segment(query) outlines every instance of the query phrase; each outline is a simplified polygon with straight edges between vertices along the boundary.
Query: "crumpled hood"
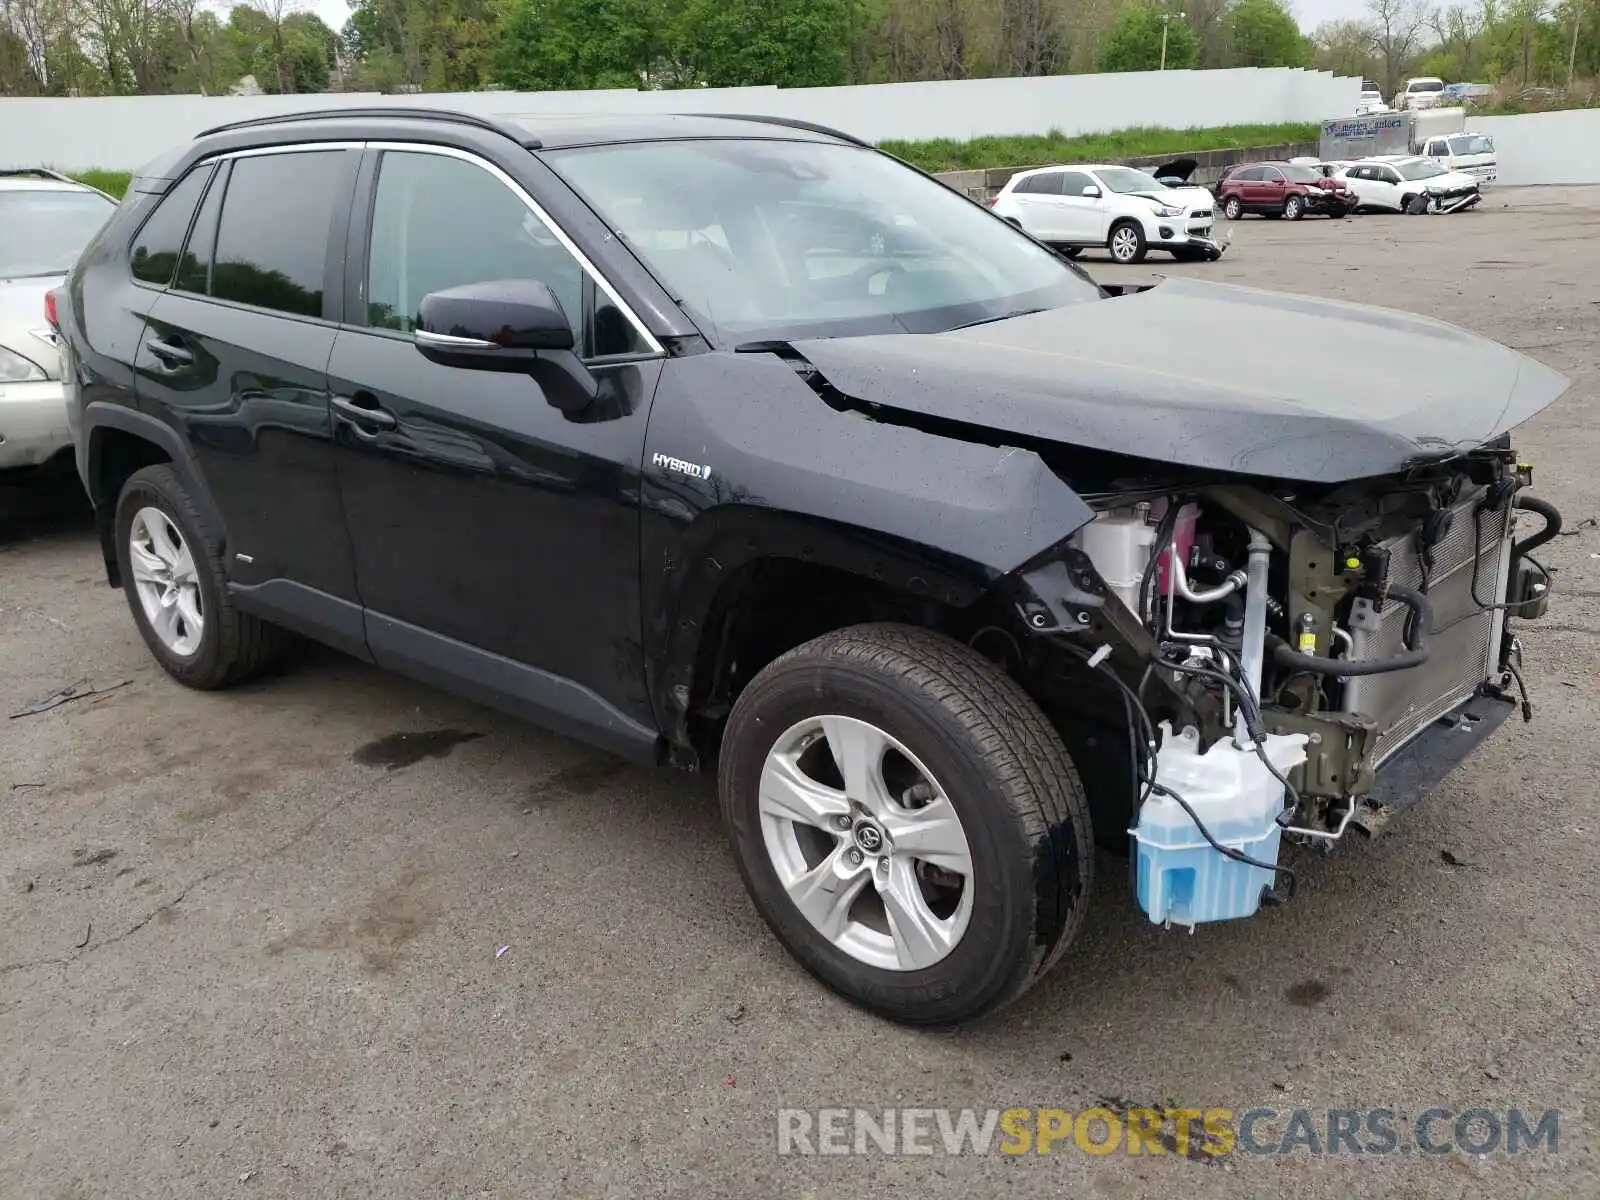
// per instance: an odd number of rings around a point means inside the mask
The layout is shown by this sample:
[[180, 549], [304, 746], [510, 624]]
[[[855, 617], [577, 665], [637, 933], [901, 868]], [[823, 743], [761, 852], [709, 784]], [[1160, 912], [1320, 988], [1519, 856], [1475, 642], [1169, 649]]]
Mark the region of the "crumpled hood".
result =
[[1146, 192], [1124, 193], [1153, 200], [1162, 205], [1187, 209], [1199, 208], [1204, 209], [1212, 207], [1214, 203], [1214, 196], [1206, 189], [1195, 186], [1186, 186], [1173, 188], [1163, 188]]
[[30, 277], [15, 279], [0, 277], [0, 345], [21, 354], [41, 367], [51, 379], [59, 376], [59, 356], [53, 344], [35, 335], [49, 330], [44, 313], [44, 297], [49, 290], [64, 283], [64, 274], [45, 277]]
[[1527, 420], [1566, 392], [1570, 380], [1524, 355], [1444, 322], [1363, 305], [1174, 277], [1142, 293], [1087, 302], [947, 333], [804, 340], [792, 343], [840, 392], [855, 399], [920, 415], [979, 425], [1006, 434], [1208, 469], [1292, 480], [1330, 483], [1395, 472], [1416, 461], [1466, 451]]

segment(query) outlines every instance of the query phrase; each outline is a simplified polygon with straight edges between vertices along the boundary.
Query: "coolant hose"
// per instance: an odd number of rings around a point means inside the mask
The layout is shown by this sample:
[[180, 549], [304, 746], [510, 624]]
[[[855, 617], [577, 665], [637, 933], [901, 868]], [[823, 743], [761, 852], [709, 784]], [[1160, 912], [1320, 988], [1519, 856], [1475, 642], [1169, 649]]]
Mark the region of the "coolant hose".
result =
[[1544, 519], [1546, 525], [1536, 533], [1514, 544], [1513, 557], [1521, 557], [1550, 541], [1561, 531], [1561, 517], [1559, 511], [1549, 502], [1538, 498], [1519, 494], [1515, 501], [1515, 508], [1533, 512]]
[[1337, 676], [1345, 678], [1382, 674], [1413, 668], [1427, 661], [1431, 653], [1430, 638], [1434, 620], [1431, 604], [1423, 593], [1399, 585], [1389, 584], [1384, 594], [1386, 600], [1395, 600], [1409, 608], [1412, 615], [1405, 634], [1406, 653], [1379, 660], [1346, 660], [1299, 653], [1278, 637], [1271, 636], [1274, 662], [1287, 670]]

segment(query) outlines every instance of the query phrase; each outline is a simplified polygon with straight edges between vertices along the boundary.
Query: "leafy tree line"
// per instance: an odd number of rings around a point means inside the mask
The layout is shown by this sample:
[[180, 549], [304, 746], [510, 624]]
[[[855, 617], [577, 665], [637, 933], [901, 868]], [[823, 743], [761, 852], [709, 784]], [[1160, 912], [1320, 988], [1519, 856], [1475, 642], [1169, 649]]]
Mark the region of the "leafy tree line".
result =
[[40, 95], [226, 92], [248, 75], [266, 92], [619, 88], [772, 84], [790, 86], [1156, 69], [1166, 67], [1310, 66], [1377, 79], [1388, 95], [1407, 74], [1422, 72], [1453, 79], [1546, 88], [1600, 75], [1600, 0], [1371, 0], [1365, 19], [1324, 24], [1310, 39], [1301, 34], [1285, 0], [1180, 0], [1164, 6], [1152, 0], [358, 0], [345, 27], [336, 33], [294, 0], [258, 0], [215, 11], [200, 0], [0, 0], [0, 94]]
[[1370, 0], [1365, 18], [1321, 25], [1312, 36], [1315, 66], [1342, 74], [1366, 76], [1376, 82], [1388, 100], [1410, 75], [1435, 75], [1451, 82], [1479, 82], [1521, 88], [1572, 88], [1575, 83], [1600, 78], [1600, 0], [1461, 0], [1436, 6], [1424, 0]]
[[[808, 86], [905, 80], [1053, 74], [1095, 70], [1154, 70], [1160, 63], [1163, 10], [1149, 0], [356, 0], [350, 19], [338, 33], [299, 8], [305, 0], [260, 0], [214, 11], [197, 0], [0, 0], [0, 94], [40, 95], [226, 92], [247, 75], [267, 92], [611, 88], [752, 85]], [[1310, 65], [1310, 49], [1282, 0], [1194, 0], [1166, 19], [1168, 67]]]

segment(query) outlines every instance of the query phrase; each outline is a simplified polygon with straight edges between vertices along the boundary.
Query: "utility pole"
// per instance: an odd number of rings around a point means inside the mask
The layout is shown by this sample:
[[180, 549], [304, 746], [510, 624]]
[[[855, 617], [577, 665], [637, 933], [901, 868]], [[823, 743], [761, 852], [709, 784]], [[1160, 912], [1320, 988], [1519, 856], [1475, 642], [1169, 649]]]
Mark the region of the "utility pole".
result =
[[1162, 30], [1162, 39], [1159, 69], [1164, 71], [1167, 54], [1168, 28], [1171, 20], [1175, 17], [1181, 20], [1186, 18], [1186, 12], [1163, 12], [1161, 16]]

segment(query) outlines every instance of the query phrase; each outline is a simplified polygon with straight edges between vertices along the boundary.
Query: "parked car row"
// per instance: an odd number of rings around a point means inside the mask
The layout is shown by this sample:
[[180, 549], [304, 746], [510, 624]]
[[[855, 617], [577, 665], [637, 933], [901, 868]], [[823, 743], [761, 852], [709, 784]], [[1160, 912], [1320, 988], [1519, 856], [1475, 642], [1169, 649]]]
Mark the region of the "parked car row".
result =
[[1398, 154], [1352, 160], [1270, 162], [1232, 168], [1225, 172], [1216, 190], [1220, 208], [1231, 221], [1251, 212], [1296, 220], [1310, 213], [1339, 218], [1355, 212], [1422, 212], [1431, 209], [1447, 213], [1475, 205], [1481, 200], [1480, 181], [1468, 172], [1448, 170], [1435, 159], [1420, 155]]

